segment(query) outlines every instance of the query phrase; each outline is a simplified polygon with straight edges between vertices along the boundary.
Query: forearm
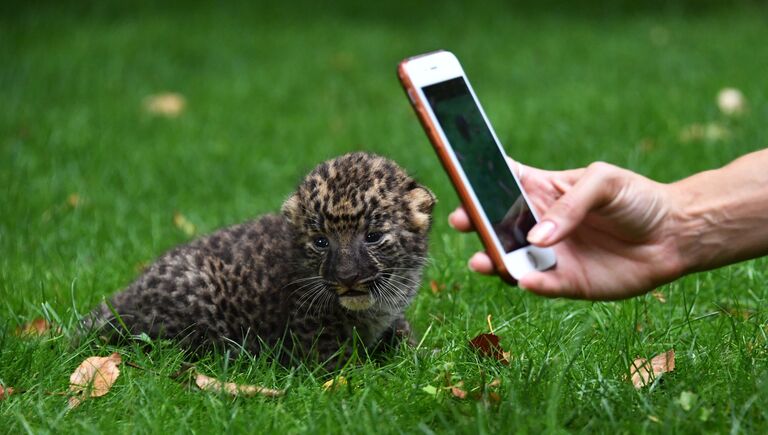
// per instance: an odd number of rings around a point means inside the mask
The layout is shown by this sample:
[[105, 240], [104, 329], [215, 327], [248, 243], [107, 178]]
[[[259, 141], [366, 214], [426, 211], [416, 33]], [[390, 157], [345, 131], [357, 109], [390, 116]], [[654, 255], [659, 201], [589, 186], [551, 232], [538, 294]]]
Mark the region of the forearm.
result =
[[719, 169], [703, 172], [669, 185], [669, 191], [674, 208], [673, 217], [674, 222], [672, 236], [677, 238], [685, 273], [705, 270], [768, 254], [768, 148], [746, 155]]

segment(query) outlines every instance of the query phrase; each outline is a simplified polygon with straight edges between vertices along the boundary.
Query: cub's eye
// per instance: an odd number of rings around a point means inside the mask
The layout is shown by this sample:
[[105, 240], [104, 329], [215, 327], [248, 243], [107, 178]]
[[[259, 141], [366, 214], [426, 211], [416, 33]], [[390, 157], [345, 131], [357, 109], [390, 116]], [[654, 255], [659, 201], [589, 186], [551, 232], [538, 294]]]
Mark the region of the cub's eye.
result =
[[329, 245], [329, 241], [326, 237], [320, 236], [318, 236], [314, 238], [313, 242], [316, 247], [321, 248], [327, 248]]
[[367, 234], [365, 239], [366, 243], [375, 243], [379, 241], [380, 241], [383, 236], [383, 233], [379, 232], [371, 232]]

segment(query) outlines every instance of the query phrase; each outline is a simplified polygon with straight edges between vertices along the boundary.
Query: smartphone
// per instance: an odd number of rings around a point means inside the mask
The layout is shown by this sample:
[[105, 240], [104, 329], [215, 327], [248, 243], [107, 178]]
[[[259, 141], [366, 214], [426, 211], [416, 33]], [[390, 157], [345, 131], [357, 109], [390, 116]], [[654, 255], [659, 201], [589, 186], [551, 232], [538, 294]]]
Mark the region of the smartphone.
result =
[[405, 59], [399, 64], [398, 75], [412, 105], [453, 184], [499, 275], [511, 283], [533, 270], [545, 270], [555, 266], [557, 257], [552, 249], [533, 246], [527, 242], [527, 235], [538, 219], [535, 210], [530, 206], [524, 190], [506, 157], [505, 153], [468, 80], [456, 56], [449, 51], [438, 51]]

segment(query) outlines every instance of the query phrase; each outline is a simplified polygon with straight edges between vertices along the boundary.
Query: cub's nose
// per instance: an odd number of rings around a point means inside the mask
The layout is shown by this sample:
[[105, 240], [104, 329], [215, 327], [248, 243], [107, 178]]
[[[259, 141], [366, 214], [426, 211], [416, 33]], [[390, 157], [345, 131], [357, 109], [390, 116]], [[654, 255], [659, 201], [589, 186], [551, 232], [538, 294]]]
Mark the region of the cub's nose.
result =
[[357, 270], [345, 270], [341, 271], [338, 271], [336, 275], [336, 281], [343, 286], [348, 288], [352, 288], [360, 279], [360, 275]]

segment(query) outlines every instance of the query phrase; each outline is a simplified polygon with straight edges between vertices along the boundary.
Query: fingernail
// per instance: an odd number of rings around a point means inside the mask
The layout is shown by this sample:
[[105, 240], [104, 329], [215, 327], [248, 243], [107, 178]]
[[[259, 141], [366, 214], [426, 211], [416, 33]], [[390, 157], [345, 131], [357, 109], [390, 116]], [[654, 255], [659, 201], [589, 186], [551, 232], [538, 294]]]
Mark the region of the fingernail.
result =
[[475, 272], [477, 272], [472, 265], [472, 259], [470, 259], [467, 263], [468, 268], [472, 271]]
[[476, 257], [477, 259], [480, 255], [480, 253], [475, 252], [469, 260], [467, 264], [470, 270], [471, 270], [474, 272], [479, 272], [474, 266], [473, 268], [473, 263], [475, 260]]
[[455, 213], [455, 211], [449, 214], [448, 219], [449, 226], [452, 226], [450, 227], [455, 228], [452, 222], [453, 216]]
[[531, 243], [536, 244], [540, 244], [545, 242], [552, 236], [554, 232], [556, 227], [553, 221], [547, 221], [540, 222], [535, 226], [530, 231], [527, 236], [527, 240]]

